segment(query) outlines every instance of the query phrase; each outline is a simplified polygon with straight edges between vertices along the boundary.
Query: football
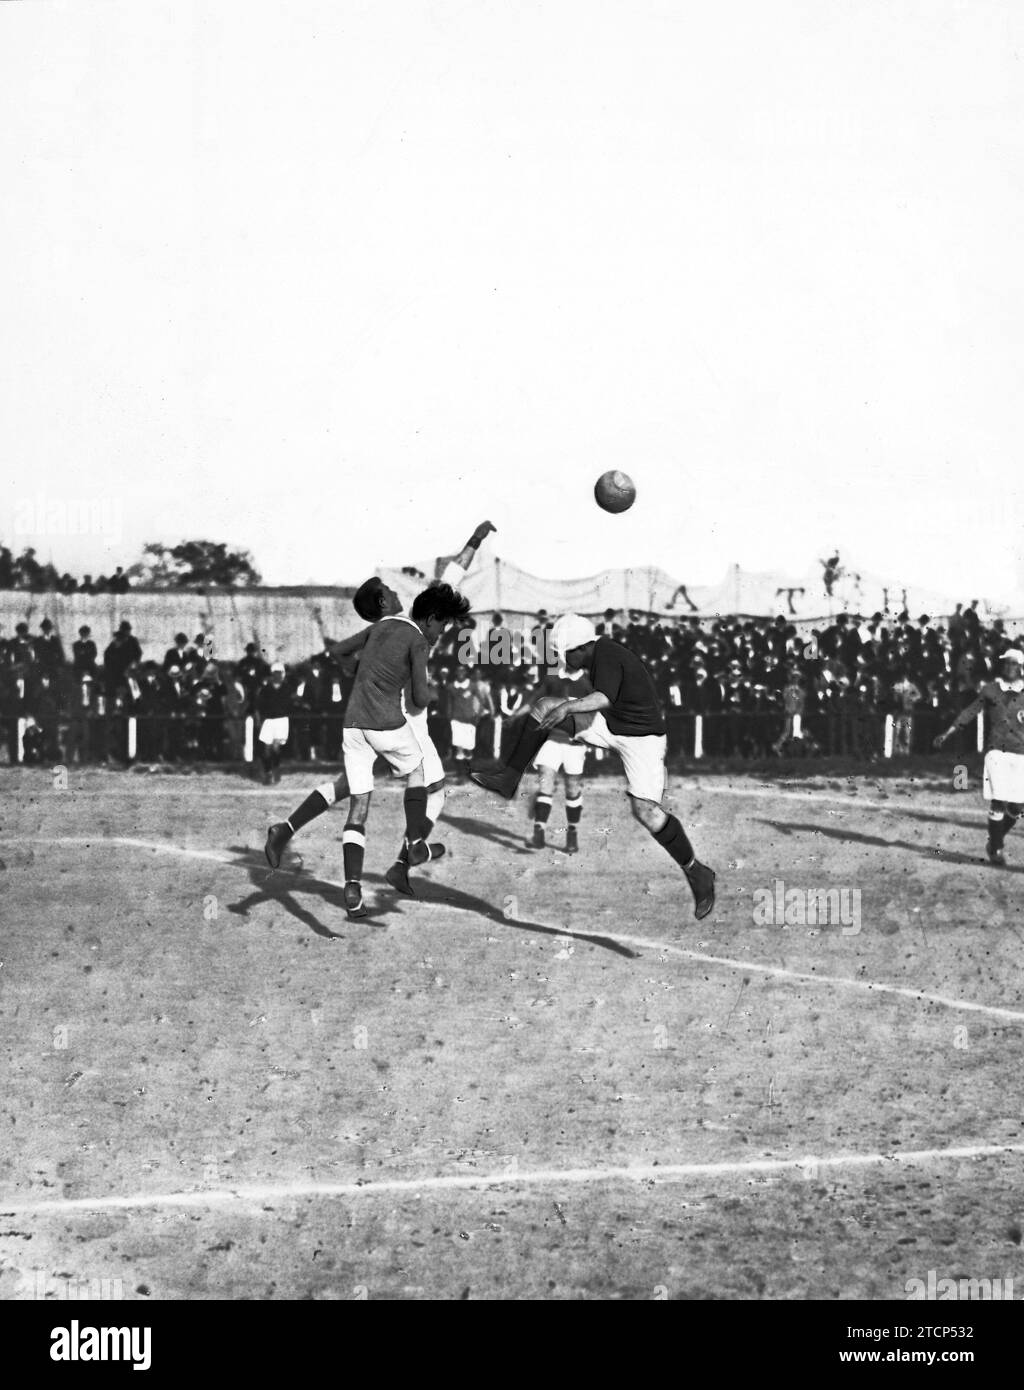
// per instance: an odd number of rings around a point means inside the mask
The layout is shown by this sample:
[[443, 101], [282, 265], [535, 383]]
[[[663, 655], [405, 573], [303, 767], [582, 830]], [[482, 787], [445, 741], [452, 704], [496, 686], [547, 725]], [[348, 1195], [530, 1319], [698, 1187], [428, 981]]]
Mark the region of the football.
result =
[[595, 485], [595, 499], [601, 508], [612, 513], [619, 513], [628, 509], [636, 499], [636, 489], [630, 477], [620, 470], [610, 470], [601, 475]]

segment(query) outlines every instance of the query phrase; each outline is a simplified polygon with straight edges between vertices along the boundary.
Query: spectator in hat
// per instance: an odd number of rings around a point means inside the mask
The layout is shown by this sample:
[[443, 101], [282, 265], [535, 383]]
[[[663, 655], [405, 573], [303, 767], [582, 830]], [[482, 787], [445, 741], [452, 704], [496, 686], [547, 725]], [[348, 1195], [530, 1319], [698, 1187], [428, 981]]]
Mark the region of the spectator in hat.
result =
[[29, 633], [29, 628], [27, 622], [18, 622], [15, 628], [15, 633], [8, 646], [8, 658], [11, 663], [18, 666], [26, 667], [32, 663], [34, 658], [34, 648]]
[[133, 635], [130, 623], [123, 620], [104, 654], [104, 667], [107, 697], [112, 700], [124, 683], [128, 668], [141, 660], [142, 654], [140, 645]]
[[91, 636], [91, 628], [84, 624], [79, 630], [78, 639], [72, 644], [73, 662], [73, 672], [75, 676], [80, 678], [86, 674], [95, 678], [98, 652], [96, 645]]
[[166, 674], [173, 665], [182, 670], [195, 655], [195, 650], [189, 644], [186, 635], [182, 632], [178, 632], [174, 638], [174, 645], [168, 648], [164, 656], [162, 665]]
[[63, 646], [51, 620], [47, 617], [40, 623], [40, 634], [33, 641], [35, 660], [39, 666], [51, 672], [56, 672], [65, 665], [65, 658]]

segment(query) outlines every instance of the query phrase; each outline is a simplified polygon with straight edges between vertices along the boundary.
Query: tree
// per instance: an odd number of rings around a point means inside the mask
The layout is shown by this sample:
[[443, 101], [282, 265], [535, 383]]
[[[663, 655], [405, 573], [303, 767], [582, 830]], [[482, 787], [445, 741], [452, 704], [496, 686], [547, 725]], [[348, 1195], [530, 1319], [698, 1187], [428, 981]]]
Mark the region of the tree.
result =
[[169, 547], [161, 543], [147, 543], [143, 549], [143, 559], [130, 567], [128, 575], [142, 586], [162, 588], [217, 587], [234, 588], [258, 585], [262, 580], [248, 551], [229, 551], [225, 543], [194, 539]]

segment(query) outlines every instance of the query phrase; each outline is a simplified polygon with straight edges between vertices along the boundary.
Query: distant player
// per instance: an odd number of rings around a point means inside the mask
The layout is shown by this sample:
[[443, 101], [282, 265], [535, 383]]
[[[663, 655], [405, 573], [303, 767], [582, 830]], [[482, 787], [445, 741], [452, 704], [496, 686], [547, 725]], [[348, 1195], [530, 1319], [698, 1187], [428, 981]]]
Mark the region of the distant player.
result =
[[[536, 754], [533, 765], [539, 776], [538, 789], [534, 800], [532, 848], [545, 848], [547, 825], [551, 811], [558, 772], [563, 772], [567, 823], [565, 849], [569, 855], [579, 852], [578, 829], [582, 813], [586, 747], [561, 727], [551, 729], [547, 740]], [[544, 698], [553, 698], [560, 702], [575, 700], [593, 692], [586, 671], [573, 671], [566, 668], [563, 674], [556, 669], [550, 670], [538, 687], [534, 703]]]
[[1024, 803], [1024, 651], [1011, 648], [1002, 655], [999, 677], [981, 687], [975, 700], [963, 709], [951, 725], [933, 741], [935, 748], [941, 747], [955, 731], [970, 724], [984, 710], [987, 733], [983, 775], [983, 797], [989, 803], [987, 853], [990, 863], [997, 866], [1006, 865], [1003, 847], [1006, 836], [1016, 823]]
[[[284, 822], [273, 824], [268, 828], [265, 855], [272, 869], [279, 867], [284, 849], [294, 834], [348, 796], [350, 788], [343, 770], [334, 781], [325, 782], [309, 794]], [[424, 753], [429, 817], [434, 821], [438, 820], [444, 801], [444, 770], [427, 728], [427, 716], [424, 710], [411, 721]], [[402, 613], [402, 605], [398, 595], [377, 577], [363, 584], [354, 596], [353, 605], [360, 617], [372, 625], [384, 618]], [[477, 527], [461, 551], [455, 556], [440, 557], [435, 564], [436, 581], [456, 586], [465, 573], [482, 541], [496, 529], [489, 520]], [[328, 644], [333, 654], [340, 657], [353, 655], [364, 646], [372, 630], [372, 626], [342, 642]]]
[[406, 829], [402, 855], [387, 877], [389, 883], [409, 893], [408, 870], [432, 857], [426, 839], [433, 824], [428, 815], [423, 750], [406, 712], [415, 716], [429, 704], [428, 653], [449, 622], [468, 613], [469, 601], [446, 584], [436, 583], [415, 597], [410, 616], [389, 614], [374, 625], [366, 640], [345, 715], [343, 752], [349, 791], [349, 813], [342, 837], [345, 878], [344, 901], [349, 917], [365, 916], [361, 884], [366, 837], [365, 828], [374, 782], [373, 766], [377, 757], [385, 759], [395, 775], [408, 778], [404, 798]]
[[642, 661], [626, 647], [608, 637], [598, 636], [592, 622], [572, 613], [557, 619], [549, 635], [556, 655], [569, 668], [587, 671], [593, 692], [578, 698], [543, 697], [530, 711], [516, 745], [503, 768], [495, 773], [472, 773], [474, 782], [509, 799], [515, 796], [522, 774], [535, 758], [556, 726], [592, 746], [614, 750], [622, 761], [632, 813], [681, 868], [693, 893], [697, 920], [707, 917], [714, 905], [715, 872], [698, 860], [679, 820], [664, 810], [666, 740], [665, 725], [653, 680]]
[[269, 678], [260, 688], [256, 697], [256, 710], [261, 719], [258, 738], [264, 783], [280, 782], [281, 751], [287, 743], [290, 731], [290, 715], [293, 703], [292, 694], [286, 684], [286, 669], [284, 663], [276, 662], [271, 667]]

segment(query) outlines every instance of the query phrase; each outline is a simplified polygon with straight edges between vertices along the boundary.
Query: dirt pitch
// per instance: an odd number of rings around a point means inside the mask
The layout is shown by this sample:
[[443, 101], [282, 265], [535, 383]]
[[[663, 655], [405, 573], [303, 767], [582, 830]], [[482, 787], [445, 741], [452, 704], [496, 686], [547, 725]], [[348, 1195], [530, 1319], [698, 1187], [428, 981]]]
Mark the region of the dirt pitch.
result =
[[[5, 1083], [0, 1111], [0, 1297], [12, 1299], [109, 1287], [126, 1298], [767, 1298], [904, 1298], [908, 1278], [1024, 1278], [1024, 919], [1024, 835], [1008, 847], [1013, 867], [995, 871], [982, 862], [983, 803], [931, 784], [822, 777], [784, 784], [721, 775], [673, 779], [672, 797], [700, 852], [720, 871], [715, 915], [695, 924], [687, 890], [669, 860], [626, 815], [621, 783], [606, 779], [588, 788], [579, 855], [527, 850], [527, 797], [508, 807], [470, 786], [453, 789], [444, 834], [450, 857], [418, 875], [420, 900], [396, 900], [381, 877], [400, 836], [401, 797], [390, 787], [376, 797], [366, 864], [372, 916], [350, 924], [341, 906], [341, 814], [320, 819], [271, 880], [261, 853], [265, 824], [289, 811], [318, 777], [295, 773], [270, 790], [230, 777], [76, 772], [63, 792], [45, 771], [0, 773], [0, 1009]], [[860, 889], [860, 927], [753, 924], [754, 891], [784, 887]]]

